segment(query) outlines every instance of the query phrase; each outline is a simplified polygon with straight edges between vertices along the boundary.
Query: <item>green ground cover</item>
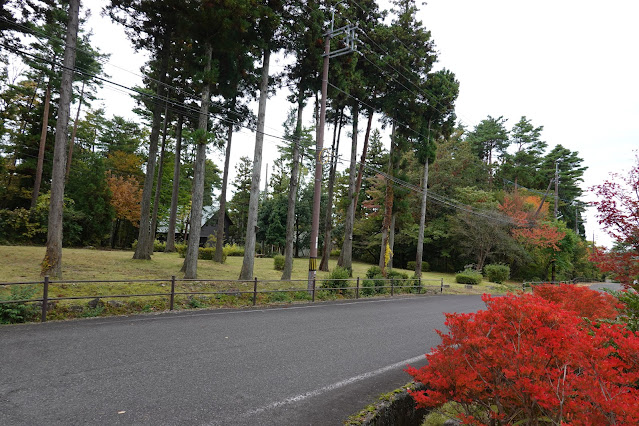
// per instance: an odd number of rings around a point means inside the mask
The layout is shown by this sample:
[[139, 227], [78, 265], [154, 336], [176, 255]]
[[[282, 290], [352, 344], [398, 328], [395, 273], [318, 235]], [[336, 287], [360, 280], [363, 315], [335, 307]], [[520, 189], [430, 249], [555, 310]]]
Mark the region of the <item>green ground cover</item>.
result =
[[[170, 293], [171, 275], [177, 276], [176, 292], [225, 292], [230, 294], [200, 294], [178, 295], [175, 299], [175, 308], [182, 309], [212, 307], [236, 307], [253, 305], [253, 282], [236, 282], [242, 263], [242, 257], [229, 256], [224, 264], [202, 259], [198, 260], [198, 281], [180, 281], [182, 275], [179, 271], [183, 261], [176, 253], [155, 253], [150, 261], [134, 260], [132, 251], [119, 251], [65, 248], [63, 252], [63, 281], [83, 281], [87, 280], [110, 281], [99, 283], [50, 283], [49, 298], [63, 297], [102, 296], [100, 301], [89, 306], [89, 299], [58, 301], [47, 317], [53, 319], [120, 314], [143, 311], [159, 311], [169, 309], [169, 297], [163, 295], [123, 298], [105, 298], [104, 295], [127, 295], [131, 294]], [[311, 300], [309, 293], [302, 291], [307, 285], [308, 259], [295, 259], [291, 282], [280, 281], [281, 271], [274, 270], [273, 258], [255, 258], [254, 276], [259, 279], [258, 290], [290, 290], [282, 293], [258, 293], [257, 304], [286, 303]], [[0, 246], [0, 283], [41, 281], [39, 265], [46, 249], [40, 246]], [[434, 292], [439, 289], [440, 279], [444, 278], [445, 293], [471, 293], [498, 292], [515, 289], [515, 285], [505, 286], [485, 282], [470, 289], [456, 283], [454, 274], [445, 274], [434, 272], [425, 272], [422, 276], [422, 285]], [[365, 278], [366, 272], [371, 265], [355, 261], [353, 265], [353, 277]], [[315, 298], [322, 300], [342, 298], [342, 294], [319, 289]], [[9, 297], [11, 289], [7, 286], [0, 286], [0, 299]], [[42, 285], [33, 285], [33, 298], [42, 297]], [[317, 271], [318, 289], [329, 273]], [[328, 264], [331, 271], [337, 264], [333, 258]], [[396, 293], [409, 292], [409, 289], [397, 289]], [[411, 276], [413, 271], [399, 270]], [[155, 282], [137, 280], [163, 280]], [[349, 286], [356, 287], [355, 280]]]

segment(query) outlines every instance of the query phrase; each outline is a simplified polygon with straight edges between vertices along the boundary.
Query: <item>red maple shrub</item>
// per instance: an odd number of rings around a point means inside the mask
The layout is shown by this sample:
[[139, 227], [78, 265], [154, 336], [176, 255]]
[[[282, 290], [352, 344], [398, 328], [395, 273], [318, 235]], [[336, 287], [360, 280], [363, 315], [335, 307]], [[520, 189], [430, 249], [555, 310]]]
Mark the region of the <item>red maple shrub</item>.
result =
[[564, 309], [575, 312], [579, 317], [583, 317], [593, 320], [599, 320], [603, 319], [612, 320], [616, 319], [624, 306], [612, 294], [598, 292], [586, 287], [581, 287], [568, 284], [555, 285], [549, 284], [534, 286], [534, 294], [544, 299], [558, 304]]
[[443, 342], [427, 356], [428, 364], [420, 369], [410, 367], [406, 370], [417, 382], [425, 383], [427, 390], [410, 392], [419, 407], [436, 407], [450, 401], [456, 401], [462, 414], [458, 416], [463, 424], [572, 424], [576, 425], [639, 424], [639, 336], [617, 324], [585, 321], [575, 314], [578, 304], [569, 310], [561, 306], [567, 302], [564, 294], [547, 291], [544, 296], [555, 298], [560, 302], [550, 301], [536, 294], [511, 295], [495, 298], [488, 295], [482, 297], [488, 309], [468, 314], [446, 314], [449, 333], [438, 332]]

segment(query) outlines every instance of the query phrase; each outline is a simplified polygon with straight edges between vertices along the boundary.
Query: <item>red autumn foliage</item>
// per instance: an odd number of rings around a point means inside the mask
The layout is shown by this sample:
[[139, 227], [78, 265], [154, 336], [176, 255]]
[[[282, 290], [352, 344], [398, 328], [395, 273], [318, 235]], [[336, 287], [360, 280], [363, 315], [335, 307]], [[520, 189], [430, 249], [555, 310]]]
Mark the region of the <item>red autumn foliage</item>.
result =
[[612, 274], [614, 278], [624, 285], [625, 288], [632, 287], [639, 292], [639, 286], [630, 284], [639, 276], [639, 255], [631, 251], [622, 252], [616, 251], [605, 251], [600, 247], [595, 247], [590, 256], [590, 260], [597, 265], [598, 269], [603, 273], [608, 273]]
[[592, 204], [597, 208], [598, 222], [605, 226], [606, 232], [618, 242], [620, 246], [618, 249], [607, 252], [600, 248], [596, 248], [591, 256], [591, 260], [596, 264], [602, 272], [609, 273], [627, 287], [632, 286], [633, 281], [639, 278], [639, 155], [635, 155], [636, 163], [626, 176], [615, 173], [611, 174], [611, 180], [590, 188], [600, 199]]
[[568, 284], [554, 285], [547, 284], [534, 286], [534, 294], [548, 301], [559, 304], [561, 308], [575, 313], [580, 317], [584, 317], [593, 320], [600, 320], [602, 319], [613, 320], [618, 317], [620, 312], [624, 307], [616, 298], [609, 294], [594, 291], [586, 287], [581, 287]]
[[[506, 196], [503, 202], [500, 206], [500, 210], [512, 218], [517, 225], [511, 232], [514, 238], [526, 245], [542, 249], [549, 248], [555, 251], [559, 251], [558, 243], [566, 236], [565, 232], [559, 230], [551, 224], [537, 221], [536, 212], [536, 207], [541, 201], [538, 197], [530, 196], [523, 198], [516, 196]], [[547, 206], [544, 202], [545, 211], [547, 215]]]
[[[570, 297], [591, 301], [597, 298], [584, 292], [575, 293], [573, 287], [566, 286], [540, 292], [559, 303], [552, 302], [536, 294], [512, 295], [494, 298], [488, 295], [482, 297], [488, 309], [469, 314], [446, 314], [449, 333], [438, 332], [443, 342], [427, 357], [429, 364], [419, 369], [410, 367], [406, 370], [418, 381], [427, 385], [427, 390], [410, 392], [419, 407], [435, 407], [455, 400], [464, 411], [459, 417], [463, 424], [572, 424], [576, 425], [639, 424], [639, 336], [617, 324], [585, 321], [574, 313], [587, 314], [581, 303], [570, 304]], [[600, 298], [601, 305], [611, 301]], [[570, 310], [565, 309], [564, 305], [571, 305]]]
[[566, 233], [547, 223], [542, 223], [530, 228], [517, 228], [513, 230], [513, 234], [517, 240], [529, 245], [543, 249], [548, 247], [554, 251], [560, 251], [558, 243], [565, 237]]

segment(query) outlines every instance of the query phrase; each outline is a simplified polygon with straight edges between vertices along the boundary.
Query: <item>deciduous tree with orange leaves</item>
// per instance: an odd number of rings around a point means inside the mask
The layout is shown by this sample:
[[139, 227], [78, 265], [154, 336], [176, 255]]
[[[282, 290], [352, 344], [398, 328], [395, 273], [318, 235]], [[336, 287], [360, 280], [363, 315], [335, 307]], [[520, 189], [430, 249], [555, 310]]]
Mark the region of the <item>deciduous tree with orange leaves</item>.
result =
[[123, 219], [128, 220], [137, 226], [140, 219], [140, 206], [142, 195], [142, 191], [139, 183], [134, 177], [128, 176], [119, 176], [109, 175], [107, 178], [107, 183], [111, 192], [111, 204], [115, 210], [117, 219]]

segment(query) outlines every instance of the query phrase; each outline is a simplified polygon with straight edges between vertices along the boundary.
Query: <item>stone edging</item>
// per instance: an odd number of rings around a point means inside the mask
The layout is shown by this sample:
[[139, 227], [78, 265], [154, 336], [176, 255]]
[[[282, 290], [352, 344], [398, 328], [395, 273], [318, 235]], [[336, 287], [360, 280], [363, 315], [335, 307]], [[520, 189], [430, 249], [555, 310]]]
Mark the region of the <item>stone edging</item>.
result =
[[379, 400], [363, 409], [358, 413], [351, 416], [343, 423], [348, 426], [420, 426], [429, 410], [424, 409], [416, 409], [414, 399], [408, 394], [407, 390], [421, 390], [426, 387], [421, 384], [410, 383], [389, 393], [380, 395]]

